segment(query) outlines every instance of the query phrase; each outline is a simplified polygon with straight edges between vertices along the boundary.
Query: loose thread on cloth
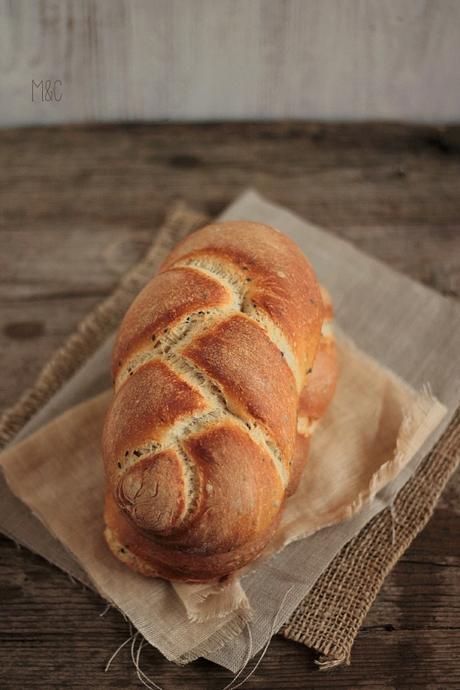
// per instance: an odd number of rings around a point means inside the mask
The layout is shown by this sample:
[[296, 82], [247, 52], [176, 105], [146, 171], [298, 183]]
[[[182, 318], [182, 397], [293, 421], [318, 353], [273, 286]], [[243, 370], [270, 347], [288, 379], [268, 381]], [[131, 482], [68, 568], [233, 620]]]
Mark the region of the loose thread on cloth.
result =
[[104, 617], [112, 607], [110, 603], [108, 603], [104, 609], [99, 615], [99, 617]]
[[[281, 602], [274, 616], [267, 641], [263, 648], [260, 656], [252, 670], [245, 676], [245, 678], [236, 685], [233, 685], [234, 680], [238, 677], [238, 674], [228, 685], [223, 688], [223, 690], [235, 690], [243, 685], [255, 673], [267, 652], [276, 629], [280, 613], [288, 596], [295, 585], [291, 585], [285, 593]], [[247, 654], [250, 659], [250, 650]], [[250, 643], [252, 643], [252, 638], [250, 638]], [[249, 623], [248, 628], [249, 630]]]
[[71, 583], [75, 585], [79, 584], [77, 580], [71, 574], [67, 572], [66, 574]]
[[331, 658], [325, 655], [323, 655], [314, 661], [317, 666], [318, 666], [320, 671], [330, 670], [331, 669], [339, 666], [347, 662], [348, 660], [346, 656], [335, 658]]
[[[137, 677], [143, 685], [151, 690], [162, 690], [161, 686], [158, 685], [145, 674], [140, 668], [139, 661], [140, 663], [140, 655], [144, 641], [142, 637], [139, 632], [136, 632], [133, 637], [131, 647], [130, 649], [131, 653], [131, 659], [136, 670]], [[135, 654], [135, 648], [136, 640], [140, 637], [140, 641], [137, 652]]]
[[123, 648], [130, 642], [132, 638], [132, 634], [130, 634], [128, 638], [118, 646], [109, 659], [106, 664], [105, 669], [104, 667], [104, 672], [108, 671], [110, 667], [112, 662]]
[[395, 502], [395, 497], [392, 497], [391, 501], [389, 505], [390, 522], [391, 534], [391, 543], [393, 547], [396, 542], [396, 526], [398, 525]]
[[[261, 651], [260, 655], [254, 666], [244, 678], [235, 685], [235, 681], [237, 681], [245, 670], [252, 656], [253, 648], [253, 640], [250, 623], [247, 623], [246, 629], [248, 634], [248, 644], [244, 662], [241, 668], [228, 684], [224, 686], [221, 690], [236, 690], [241, 687], [254, 675], [267, 652], [278, 624], [279, 616], [282, 610], [283, 606], [294, 586], [293, 584], [286, 591], [280, 604], [274, 615], [270, 630], [269, 636], [266, 643]], [[132, 625], [130, 624], [130, 636], [120, 644], [108, 660], [104, 670], [106, 672], [109, 670], [112, 663], [122, 649], [130, 643], [130, 652], [131, 660], [136, 670], [137, 677], [142, 684], [150, 690], [164, 690], [140, 668], [140, 660], [142, 649], [146, 641], [142, 636], [139, 631], [134, 632]], [[110, 608], [109, 604], [103, 614]], [[135, 643], [139, 640], [138, 648]]]

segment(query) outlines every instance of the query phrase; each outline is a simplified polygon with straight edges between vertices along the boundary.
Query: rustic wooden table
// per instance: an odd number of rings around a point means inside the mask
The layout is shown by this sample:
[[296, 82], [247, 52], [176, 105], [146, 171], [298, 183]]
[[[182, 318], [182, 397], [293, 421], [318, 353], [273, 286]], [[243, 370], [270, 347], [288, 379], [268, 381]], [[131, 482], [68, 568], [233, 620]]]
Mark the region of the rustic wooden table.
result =
[[[0, 407], [10, 405], [86, 312], [113, 289], [122, 273], [142, 256], [170, 201], [180, 197], [212, 216], [249, 185], [353, 243], [401, 271], [449, 296], [460, 297], [460, 130], [396, 125], [327, 125], [282, 123], [272, 124], [170, 125], [143, 126], [129, 125], [10, 130], [0, 132], [1, 353]], [[355, 643], [351, 666], [320, 674], [313, 665], [313, 654], [304, 646], [275, 637], [249, 688], [460, 688], [460, 476], [458, 472], [447, 488], [429, 524], [390, 574]], [[80, 587], [42, 559], [0, 537], [0, 688], [42, 689], [49, 688], [140, 688], [125, 647], [106, 675], [103, 670], [108, 657], [127, 636], [127, 625], [115, 610], [100, 618], [105, 603], [95, 594]], [[166, 689], [218, 689], [228, 682], [231, 674], [203, 660], [181, 669], [167, 662], [155, 651], [147, 650], [143, 657], [144, 670]]]

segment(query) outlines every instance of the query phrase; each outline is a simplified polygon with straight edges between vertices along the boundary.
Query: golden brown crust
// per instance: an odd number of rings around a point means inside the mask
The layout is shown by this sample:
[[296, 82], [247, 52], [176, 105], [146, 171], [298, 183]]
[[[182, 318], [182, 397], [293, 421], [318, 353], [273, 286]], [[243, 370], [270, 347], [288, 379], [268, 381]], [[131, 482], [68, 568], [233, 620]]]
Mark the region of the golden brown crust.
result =
[[190, 267], [178, 267], [157, 275], [146, 285], [133, 302], [125, 316], [117, 337], [113, 352], [113, 376], [116, 377], [123, 363], [161, 334], [165, 328], [169, 328], [185, 316], [196, 311], [224, 307], [231, 303], [231, 294], [228, 289], [211, 276], [206, 275]]
[[321, 339], [311, 373], [308, 375], [306, 383], [302, 391], [299, 402], [299, 416], [307, 417], [311, 420], [318, 420], [323, 416], [332, 399], [335, 389], [336, 382], [338, 374], [338, 368], [336, 348], [334, 338], [330, 337]]
[[[106, 522], [127, 553], [145, 564], [140, 569], [148, 567], [167, 578], [180, 567], [182, 576], [192, 581], [225, 576], [236, 563], [241, 567], [253, 557], [255, 547], [262, 548], [270, 539], [279, 516], [285, 493], [280, 477], [267, 451], [253, 440], [245, 427], [233, 421], [226, 421], [189, 437], [184, 444], [184, 448], [195, 465], [199, 475], [200, 499], [192, 521], [182, 529], [175, 529], [181, 509], [182, 487], [174, 462], [166, 453], [158, 454], [157, 461], [163, 465], [154, 477], [155, 467], [154, 458], [148, 458], [133, 466], [123, 478], [122, 487], [115, 499], [111, 495], [107, 497]], [[162, 492], [162, 487], [169, 486], [169, 481], [179, 503], [174, 516], [162, 514], [161, 508], [168, 499]], [[151, 530], [156, 538], [154, 548], [151, 539]], [[164, 534], [160, 536], [159, 521]], [[259, 481], [252, 481], [255, 473]]]
[[[199, 456], [201, 470], [206, 480], [203, 486], [207, 501], [202, 501], [196, 519], [196, 529], [191, 525], [181, 533], [162, 539], [157, 536], [153, 542], [149, 531], [140, 529], [121, 509], [111, 492], [107, 490], [104, 517], [108, 530], [105, 535], [112, 552], [134, 570], [148, 576], [158, 575], [165, 578], [190, 582], [205, 582], [223, 577], [253, 560], [269, 541], [279, 522], [284, 495], [284, 490], [267, 457], [251, 441], [250, 437], [230, 426], [216, 429], [204, 436], [191, 440], [191, 450]], [[244, 491], [234, 477], [242, 470], [248, 477], [254, 472], [254, 466], [259, 473], [260, 481], [257, 487], [249, 480]], [[220, 471], [230, 463], [229, 472]], [[225, 500], [225, 510], [221, 509]]]
[[142, 450], [154, 444], [159, 447], [164, 441], [173, 424], [182, 419], [205, 412], [208, 408], [205, 400], [199, 391], [173, 371], [166, 362], [155, 359], [145, 364], [135, 371], [125, 382], [115, 396], [106, 419], [103, 434], [103, 452], [108, 471], [120, 462], [123, 467], [126, 459], [131, 460], [133, 452], [136, 459], [143, 456]]
[[[335, 340], [332, 331], [326, 334], [322, 334], [313, 367], [308, 373], [305, 384], [300, 395], [298, 406], [298, 420], [296, 440], [288, 489], [288, 495], [292, 495], [297, 489], [307, 462], [311, 437], [314, 425], [323, 417], [334, 395], [338, 374], [338, 366]], [[333, 317], [333, 306], [329, 295], [325, 289], [321, 286], [321, 293], [325, 309], [325, 315], [324, 326], [326, 331], [330, 330], [330, 323]]]
[[[284, 500], [297, 487], [308, 450], [309, 433], [297, 418], [300, 393], [319, 346], [322, 377], [332, 361], [320, 336], [324, 313], [331, 310], [323, 302], [313, 270], [299, 249], [279, 232], [262, 224], [238, 222], [213, 224], [191, 235], [174, 250], [155, 277], [132, 304], [120, 328], [113, 359], [116, 394], [104, 427], [103, 450], [108, 483], [105, 514], [107, 543], [116, 556], [142, 574], [198, 582], [223, 577], [253, 560], [269, 541], [279, 521]], [[311, 421], [325, 406], [326, 392], [317, 383], [308, 393], [302, 392], [303, 407], [298, 410]]]
[[[225, 421], [187, 438], [184, 442], [184, 449], [198, 470], [205, 497], [196, 513], [195, 518], [179, 541], [182, 548], [204, 555], [226, 552], [244, 546], [267, 532], [273, 520], [279, 512], [284, 498], [284, 488], [279, 474], [267, 450], [254, 441], [246, 428], [232, 421]], [[254, 475], [259, 480], [254, 482]]]
[[329, 293], [324, 286], [320, 286], [320, 292], [324, 309], [324, 321], [331, 322], [334, 314], [332, 301]]
[[219, 385], [230, 409], [247, 422], [260, 424], [279, 447], [287, 472], [295, 438], [297, 397], [295, 380], [281, 352], [257, 323], [243, 314], [235, 314], [220, 322], [198, 337], [183, 350], [184, 356], [191, 360], [215, 382]]
[[318, 284], [313, 269], [295, 243], [277, 230], [267, 225], [244, 221], [228, 221], [209, 225], [185, 238], [173, 251], [163, 264], [162, 270], [173, 266], [176, 262], [205, 256], [214, 258], [218, 261], [233, 267], [249, 278], [245, 300], [266, 314], [282, 331], [290, 343], [301, 366], [306, 370], [311, 366], [318, 342], [323, 315], [323, 306]]
[[324, 415], [334, 395], [338, 373], [338, 368], [335, 342], [332, 335], [327, 338], [322, 338], [320, 343], [312, 370], [308, 376], [300, 397], [298, 409], [298, 425], [289, 484], [287, 492], [291, 496], [297, 489], [308, 459], [310, 441], [314, 426]]
[[186, 501], [187, 489], [181, 459], [173, 450], [167, 450], [144, 458], [130, 467], [123, 474], [117, 486], [116, 498], [121, 509], [136, 525], [140, 529], [145, 531], [163, 535], [171, 533], [178, 525], [182, 525], [181, 519], [186, 509]]
[[296, 440], [288, 488], [287, 489], [287, 496], [291, 496], [296, 492], [303, 474], [303, 472], [307, 463], [310, 449], [310, 433], [301, 433], [297, 432], [296, 436]]

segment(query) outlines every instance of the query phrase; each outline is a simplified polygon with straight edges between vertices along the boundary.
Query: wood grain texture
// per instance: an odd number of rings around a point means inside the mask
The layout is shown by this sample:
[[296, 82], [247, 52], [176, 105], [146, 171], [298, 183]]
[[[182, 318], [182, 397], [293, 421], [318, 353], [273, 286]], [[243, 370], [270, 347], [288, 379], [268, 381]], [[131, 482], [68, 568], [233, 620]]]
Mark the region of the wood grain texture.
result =
[[[180, 197], [211, 215], [217, 213], [248, 185], [348, 240], [392, 266], [448, 295], [460, 297], [460, 129], [379, 125], [243, 124], [73, 127], [0, 131], [0, 288], [2, 375], [0, 386], [0, 406], [11, 404], [81, 317], [113, 289], [123, 272], [143, 255], [169, 202]], [[325, 673], [316, 672], [312, 653], [303, 646], [276, 637], [248, 688], [405, 688], [454, 688], [460, 686], [460, 474], [456, 474], [450, 483], [430, 523], [390, 574], [358, 637], [352, 655], [352, 666]], [[0, 688], [141, 688], [124, 648], [107, 675], [102, 670], [110, 655], [127, 636], [127, 625], [114, 610], [99, 618], [105, 603], [38, 557], [2, 538], [0, 542]], [[165, 688], [218, 689], [227, 683], [231, 675], [203, 660], [181, 669], [169, 664], [156, 651], [146, 650], [142, 667]]]
[[[328, 119], [409, 119], [415, 121], [457, 121], [460, 117], [460, 72], [457, 67], [460, 38], [460, 4], [454, 0], [385, 0], [279, 0], [275, 2], [235, 0], [77, 0], [0, 0], [0, 125], [119, 120], [177, 120], [309, 118]], [[32, 80], [36, 81], [60, 79], [58, 102], [37, 96], [32, 102]]]

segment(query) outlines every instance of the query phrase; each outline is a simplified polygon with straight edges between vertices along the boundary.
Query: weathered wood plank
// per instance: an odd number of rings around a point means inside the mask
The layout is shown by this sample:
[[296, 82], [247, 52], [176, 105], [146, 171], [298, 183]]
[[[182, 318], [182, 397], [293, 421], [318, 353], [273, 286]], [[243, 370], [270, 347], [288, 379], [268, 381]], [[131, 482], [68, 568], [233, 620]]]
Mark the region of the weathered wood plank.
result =
[[[251, 184], [281, 203], [289, 203], [293, 209], [328, 227], [361, 226], [365, 224], [418, 225], [457, 223], [455, 202], [458, 195], [458, 129], [439, 130], [423, 127], [408, 131], [404, 126], [376, 125], [367, 127], [307, 125], [287, 123], [276, 125], [173, 125], [109, 127], [29, 129], [25, 138], [23, 129], [2, 132], [0, 157], [5, 173], [2, 215], [9, 227], [22, 228], [26, 221], [53, 220], [57, 232], [67, 217], [87, 231], [105, 223], [117, 227], [128, 224], [132, 231], [155, 227], [167, 202], [180, 195], [213, 215], [244, 187]], [[47, 157], [42, 154], [44, 146], [51, 152]]]
[[13, 403], [23, 389], [31, 385], [43, 365], [54, 351], [58, 349], [82, 318], [101, 301], [102, 294], [85, 296], [83, 291], [79, 294], [58, 292], [52, 297], [13, 301], [0, 305], [1, 317], [0, 348], [2, 355], [2, 374], [0, 382], [0, 404], [5, 407]]

